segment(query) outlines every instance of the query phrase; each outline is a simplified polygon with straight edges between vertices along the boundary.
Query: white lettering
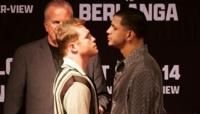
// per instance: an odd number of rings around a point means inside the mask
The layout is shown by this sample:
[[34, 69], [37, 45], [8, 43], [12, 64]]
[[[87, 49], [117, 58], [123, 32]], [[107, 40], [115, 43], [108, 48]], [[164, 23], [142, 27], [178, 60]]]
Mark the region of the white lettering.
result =
[[112, 86], [107, 86], [107, 90], [109, 94], [112, 94]]
[[135, 4], [129, 4], [129, 8], [136, 8], [137, 10], [137, 5]]
[[84, 20], [88, 20], [87, 21], [91, 19], [91, 14], [90, 16], [91, 12], [91, 8], [90, 4], [79, 4], [79, 18]]
[[9, 75], [10, 73], [11, 68], [11, 64], [13, 60], [13, 58], [7, 58], [6, 61], [6, 74]]
[[16, 13], [17, 12], [17, 8], [16, 5], [10, 5], [11, 14], [12, 13]]
[[5, 71], [0, 71], [0, 76], [4, 76], [5, 75]]
[[[104, 21], [111, 20], [113, 16], [113, 15], [115, 12], [115, 5], [113, 4], [106, 4], [102, 7], [104, 7], [103, 10], [103, 12], [107, 12], [108, 13], [104, 13], [103, 18]], [[120, 9], [116, 9], [117, 11]], [[117, 8], [119, 8], [118, 6]], [[119, 5], [119, 4], [118, 3], [118, 5]], [[108, 18], [109, 18], [109, 19], [108, 20]]]
[[106, 80], [107, 80], [107, 70], [111, 67], [108, 65], [102, 65], [103, 73]]
[[115, 12], [119, 10], [120, 8], [120, 4], [79, 4], [79, 18], [83, 19], [87, 21], [108, 21], [106, 20], [111, 19]]
[[0, 87], [0, 102], [4, 102], [5, 96], [5, 87], [6, 86], [2, 85]]
[[5, 70], [1, 71], [0, 72], [0, 76], [9, 75], [10, 73], [11, 68], [11, 64], [13, 60], [13, 58], [7, 58], [5, 62]]
[[167, 21], [171, 21], [169, 20], [171, 19], [175, 21], [178, 21], [178, 16], [176, 6], [175, 4], [169, 4], [167, 11], [166, 18]]
[[180, 86], [163, 86], [163, 94], [179, 94], [180, 90]]
[[149, 8], [147, 10], [147, 6], [146, 8], [145, 4], [141, 4], [140, 7], [140, 11], [142, 11], [146, 17], [147, 20], [152, 20], [152, 13], [153, 15], [152, 10], [152, 4], [149, 4]]
[[147, 21], [168, 21], [172, 20], [174, 21], [178, 21], [178, 15], [177, 11], [176, 4], [171, 3], [169, 4], [158, 3], [152, 4], [153, 3], [147, 4], [139, 4], [131, 3], [133, 4], [129, 4], [130, 9], [131, 8], [135, 8], [138, 9], [144, 13], [146, 17]]
[[[98, 9], [102, 8], [102, 4], [93, 4], [92, 9], [92, 20], [95, 21], [101, 21], [102, 19], [101, 13], [102, 14], [100, 10]], [[98, 15], [99, 15], [99, 16], [98, 17]]]
[[[176, 6], [177, 5], [172, 3], [168, 4], [160, 3], [140, 4], [131, 3], [130, 5], [129, 3], [129, 7], [136, 8], [143, 12], [145, 15], [148, 21], [168, 21], [172, 20], [174, 21], [178, 21], [178, 16]], [[115, 12], [116, 12], [121, 9], [119, 8], [121, 7], [120, 4], [99, 4], [95, 3], [97, 4], [79, 4], [79, 18], [83, 19], [87, 21], [107, 21], [110, 19], [111, 19]]]
[[32, 13], [33, 11], [33, 5], [10, 5], [10, 12], [13, 13]]
[[179, 70], [179, 68], [180, 70], [179, 65], [173, 65], [173, 66], [170, 71], [169, 65], [164, 65], [164, 68], [163, 66], [162, 70], [164, 73], [164, 80], [175, 79], [175, 80], [179, 80], [181, 76]]
[[165, 5], [163, 4], [155, 4], [154, 7], [154, 20], [159, 21], [164, 21], [165, 19]]
[[7, 7], [6, 9], [6, 5], [0, 5], [0, 13], [6, 13]]

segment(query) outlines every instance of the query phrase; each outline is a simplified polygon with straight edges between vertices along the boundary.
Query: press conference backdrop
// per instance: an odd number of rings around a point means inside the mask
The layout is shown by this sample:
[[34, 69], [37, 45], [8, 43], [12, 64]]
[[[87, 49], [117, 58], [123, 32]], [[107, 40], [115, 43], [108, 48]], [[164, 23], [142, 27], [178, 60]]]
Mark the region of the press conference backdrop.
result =
[[[96, 37], [96, 41], [98, 46], [102, 63], [102, 67], [107, 81], [107, 89], [110, 95], [112, 92], [112, 82], [114, 75], [114, 66], [117, 60], [120, 56], [119, 52], [115, 49], [107, 46], [106, 30], [109, 26], [113, 14], [120, 9], [124, 7], [133, 7], [143, 11], [149, 23], [148, 33], [146, 42], [150, 52], [157, 60], [161, 68], [163, 75], [163, 84], [164, 104], [168, 114], [200, 114], [200, 95], [199, 91], [200, 83], [200, 75], [199, 71], [200, 57], [199, 55], [200, 51], [200, 7], [196, 0], [119, 0], [70, 0], [74, 10], [75, 16], [87, 21], [86, 26], [90, 29], [92, 34]], [[0, 113], [3, 114], [3, 107], [5, 96], [5, 90], [7, 81], [11, 68], [13, 54], [18, 47], [24, 44], [41, 38], [46, 35], [43, 25], [43, 13], [44, 7], [49, 0], [0, 0]]]

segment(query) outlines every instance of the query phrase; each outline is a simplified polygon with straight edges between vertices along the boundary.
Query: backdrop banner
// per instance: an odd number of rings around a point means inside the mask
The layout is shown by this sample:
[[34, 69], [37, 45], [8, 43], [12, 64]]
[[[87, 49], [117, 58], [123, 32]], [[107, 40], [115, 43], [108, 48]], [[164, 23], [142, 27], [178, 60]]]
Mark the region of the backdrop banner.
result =
[[[106, 31], [110, 25], [113, 14], [120, 9], [124, 7], [132, 7], [138, 9], [144, 13], [148, 21], [148, 31], [146, 43], [147, 43], [150, 52], [158, 62], [161, 68], [163, 75], [163, 83], [164, 105], [168, 114], [200, 114], [200, 93], [198, 87], [200, 87], [200, 71], [199, 73], [200, 57], [199, 53], [200, 45], [200, 7], [196, 0], [189, 1], [185, 0], [69, 0], [73, 7], [74, 13], [76, 17], [86, 20], [86, 26], [90, 29], [91, 33], [95, 36], [98, 47], [104, 73], [107, 83], [107, 89], [110, 95], [112, 92], [112, 85], [114, 74], [114, 67], [117, 61], [121, 56], [117, 50], [107, 46], [107, 36]], [[20, 46], [26, 43], [40, 39], [46, 35], [43, 25], [43, 11], [45, 6], [50, 0], [0, 0], [0, 114], [3, 114], [3, 106], [5, 98], [5, 90], [11, 67], [15, 50]]]

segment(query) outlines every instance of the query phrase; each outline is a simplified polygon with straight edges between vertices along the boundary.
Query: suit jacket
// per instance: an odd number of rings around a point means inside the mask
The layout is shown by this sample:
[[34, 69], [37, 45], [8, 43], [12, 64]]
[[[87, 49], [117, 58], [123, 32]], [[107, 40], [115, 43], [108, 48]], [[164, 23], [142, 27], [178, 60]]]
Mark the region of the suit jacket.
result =
[[[6, 94], [4, 108], [4, 114], [24, 114], [22, 113], [29, 114], [53, 114], [53, 82], [57, 72], [54, 64], [52, 55], [48, 44], [47, 37], [46, 37], [42, 39], [25, 45], [16, 50], [16, 51], [12, 65], [11, 74], [10, 74], [6, 88]], [[97, 74], [95, 70], [93, 74], [96, 76], [91, 76], [91, 78], [96, 79], [95, 77], [98, 77], [99, 81], [97, 80], [98, 85], [97, 83], [96, 87], [101, 86], [100, 83], [105, 83], [103, 77], [103, 75], [97, 70], [102, 70], [100, 69], [94, 69], [98, 71], [97, 72]], [[107, 101], [107, 98], [104, 98], [105, 102]], [[107, 88], [105, 87], [99, 87], [102, 88]]]
[[148, 50], [144, 48], [146, 47], [141, 47], [128, 56], [122, 63], [120, 63], [116, 69], [117, 71], [114, 80], [112, 101], [112, 105], [111, 114], [163, 114], [164, 109], [163, 106], [162, 82], [162, 75], [159, 66], [154, 59], [148, 52]]

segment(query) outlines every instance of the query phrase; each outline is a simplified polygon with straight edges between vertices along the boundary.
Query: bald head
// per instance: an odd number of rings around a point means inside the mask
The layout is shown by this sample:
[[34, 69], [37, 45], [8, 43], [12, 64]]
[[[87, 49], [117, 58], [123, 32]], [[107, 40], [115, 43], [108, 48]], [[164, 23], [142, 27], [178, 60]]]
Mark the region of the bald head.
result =
[[66, 13], [67, 12], [69, 17], [73, 17], [73, 11], [72, 7], [70, 3], [63, 0], [54, 0], [50, 2], [49, 2], [46, 7], [44, 13], [44, 20], [47, 20], [51, 15], [52, 10], [55, 10], [57, 8], [61, 8], [66, 9]]
[[63, 1], [55, 0], [57, 1], [52, 1], [49, 3], [47, 5], [44, 12], [44, 23], [45, 29], [48, 34], [47, 33], [48, 39], [49, 44], [53, 46], [53, 47], [57, 47], [57, 43], [55, 35], [55, 31], [58, 25], [63, 22], [66, 21], [70, 20], [73, 16], [73, 12], [72, 7], [68, 2], [61, 0]]

